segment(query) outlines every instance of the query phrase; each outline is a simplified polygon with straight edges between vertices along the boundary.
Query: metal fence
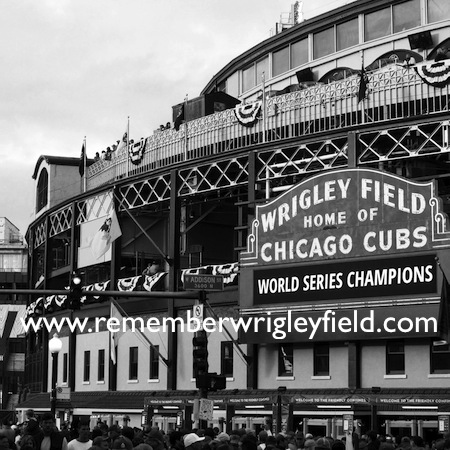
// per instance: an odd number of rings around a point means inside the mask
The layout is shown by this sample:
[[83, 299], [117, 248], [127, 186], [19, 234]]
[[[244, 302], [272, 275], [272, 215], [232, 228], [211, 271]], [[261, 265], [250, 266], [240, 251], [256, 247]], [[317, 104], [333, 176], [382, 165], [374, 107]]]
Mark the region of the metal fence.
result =
[[260, 118], [253, 127], [245, 127], [238, 122], [233, 108], [191, 121], [181, 126], [180, 130], [170, 129], [156, 132], [146, 139], [144, 152], [139, 164], [132, 164], [126, 150], [114, 155], [110, 161], [100, 160], [88, 168], [88, 188], [92, 189], [127, 177], [149, 172], [164, 167], [168, 167], [184, 161], [201, 159], [216, 154], [239, 149], [249, 148], [256, 144], [280, 141], [368, 123], [383, 122], [415, 116], [447, 111], [449, 106], [449, 87], [436, 88], [423, 82], [413, 67], [406, 67], [393, 64], [368, 74], [367, 98], [358, 103], [358, 94], [361, 76], [357, 75], [328, 84], [317, 84], [295, 92], [269, 98], [264, 102], [265, 106]]

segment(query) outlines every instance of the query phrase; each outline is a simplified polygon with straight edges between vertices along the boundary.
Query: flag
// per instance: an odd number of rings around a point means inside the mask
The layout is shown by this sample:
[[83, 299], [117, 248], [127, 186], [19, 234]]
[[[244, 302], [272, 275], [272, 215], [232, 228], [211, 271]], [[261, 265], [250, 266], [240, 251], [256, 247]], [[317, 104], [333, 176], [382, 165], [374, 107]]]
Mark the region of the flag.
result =
[[423, 82], [434, 87], [443, 88], [450, 83], [450, 66], [449, 61], [444, 62], [443, 61], [435, 63], [430, 63], [418, 65], [414, 67], [415, 70]]
[[358, 103], [365, 99], [367, 94], [368, 80], [367, 74], [363, 66], [360, 73], [360, 79], [358, 95]]
[[182, 103], [178, 112], [178, 114], [175, 120], [174, 125], [175, 130], [178, 131], [182, 122], [185, 120], [185, 105], [186, 104]]
[[144, 139], [142, 138], [139, 143], [134, 144], [129, 147], [129, 157], [131, 162], [135, 165], [139, 165], [142, 159], [145, 152], [147, 141], [148, 138]]
[[110, 331], [110, 346], [111, 360], [115, 366], [117, 360], [116, 347], [120, 338], [124, 333], [123, 328], [123, 317], [113, 300], [111, 300], [110, 313], [110, 319], [117, 319], [117, 323], [111, 323], [113, 329], [119, 331], [114, 332]]
[[118, 155], [123, 149], [127, 149], [128, 145], [128, 131], [125, 131], [123, 135], [121, 140], [120, 140], [116, 150]]
[[244, 126], [250, 127], [254, 125], [257, 121], [261, 111], [262, 101], [258, 101], [248, 104], [239, 104], [235, 106], [235, 115], [239, 123]]
[[86, 160], [86, 156], [85, 141], [84, 141], [82, 146], [79, 164], [79, 171], [80, 177], [83, 177], [85, 172]]
[[118, 220], [115, 210], [113, 210], [112, 214], [108, 216], [92, 238], [91, 245], [91, 250], [94, 258], [98, 259], [106, 253], [110, 249], [112, 244], [116, 239], [122, 235], [121, 229]]

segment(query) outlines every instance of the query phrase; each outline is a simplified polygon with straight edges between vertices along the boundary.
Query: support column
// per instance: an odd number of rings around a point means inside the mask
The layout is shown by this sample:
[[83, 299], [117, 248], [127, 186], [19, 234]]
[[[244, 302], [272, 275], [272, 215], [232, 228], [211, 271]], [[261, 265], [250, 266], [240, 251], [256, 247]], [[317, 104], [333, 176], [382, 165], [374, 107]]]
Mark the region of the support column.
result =
[[[247, 211], [248, 215], [247, 220], [247, 224], [250, 226], [254, 218], [256, 197], [255, 193], [256, 179], [256, 155], [254, 151], [249, 153], [248, 178], [248, 206]], [[247, 369], [247, 389], [258, 389], [258, 344], [248, 344], [247, 347], [248, 362]]]
[[347, 152], [348, 160], [348, 166], [349, 168], [353, 168], [357, 167], [358, 163], [358, 157], [359, 153], [358, 148], [359, 148], [358, 141], [358, 134], [354, 132], [349, 132], [347, 136], [348, 136], [348, 148]]
[[[178, 282], [180, 273], [180, 235], [181, 213], [181, 203], [178, 195], [179, 181], [177, 170], [171, 170], [171, 183], [169, 225], [168, 256], [170, 262], [168, 287], [169, 291], [174, 292], [179, 290]], [[167, 371], [167, 390], [177, 390], [177, 381], [176, 377], [177, 371], [177, 342], [178, 334], [175, 329], [172, 333], [168, 333], [168, 359], [170, 366]], [[169, 299], [167, 312], [169, 317], [176, 317], [177, 311], [176, 311], [174, 299]]]
[[[69, 334], [68, 351], [68, 382], [70, 389], [72, 392], [76, 391], [76, 382], [75, 377], [76, 367], [77, 331]], [[68, 286], [70, 286], [72, 274], [76, 268], [76, 254], [79, 234], [76, 232], [77, 214], [76, 201], [72, 205], [71, 239], [70, 246], [70, 269], [68, 279]], [[70, 319], [73, 320], [73, 311], [70, 309]]]
[[356, 389], [360, 387], [360, 365], [359, 350], [358, 346], [356, 342], [347, 342], [348, 354], [348, 389]]
[[[111, 249], [110, 281], [110, 289], [115, 290], [120, 271], [121, 263], [122, 237], [118, 237], [112, 244]], [[108, 381], [109, 391], [117, 391], [117, 363], [113, 364], [111, 357], [111, 349], [109, 346], [108, 357]], [[119, 203], [117, 194], [113, 194], [114, 209], [120, 225], [119, 214]], [[110, 341], [108, 346], [114, 345], [114, 343]]]
[[233, 405], [227, 404], [226, 405], [226, 430], [225, 428], [226, 433], [230, 434], [233, 429], [233, 427], [232, 420], [235, 414], [235, 408]]

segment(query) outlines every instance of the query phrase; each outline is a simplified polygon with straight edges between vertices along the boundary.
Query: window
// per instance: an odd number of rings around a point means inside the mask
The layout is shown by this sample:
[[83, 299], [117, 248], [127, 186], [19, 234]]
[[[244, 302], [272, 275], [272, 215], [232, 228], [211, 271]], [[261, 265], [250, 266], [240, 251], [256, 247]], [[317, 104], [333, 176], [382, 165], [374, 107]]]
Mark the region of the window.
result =
[[285, 72], [289, 71], [289, 46], [282, 49], [272, 53], [272, 76], [276, 76]]
[[38, 212], [47, 205], [48, 199], [48, 171], [44, 168], [39, 175], [39, 179], [37, 185], [36, 211]]
[[105, 381], [105, 350], [101, 348], [98, 352], [98, 375], [97, 380], [100, 381]]
[[49, 240], [49, 251], [51, 251], [50, 264], [52, 270], [56, 270], [62, 267], [66, 266], [70, 264], [70, 246], [71, 241], [69, 232], [65, 232], [55, 236]]
[[256, 85], [258, 85], [262, 83], [262, 76], [264, 72], [266, 81], [269, 77], [269, 59], [270, 58], [266, 57], [260, 61], [256, 63]]
[[431, 23], [447, 19], [450, 19], [450, 2], [447, 0], [428, 0], [428, 23]]
[[400, 340], [394, 340], [387, 343], [386, 348], [386, 374], [390, 375], [395, 374], [405, 374], [405, 357], [404, 342]]
[[227, 341], [225, 342], [221, 342], [221, 374], [228, 377], [233, 377], [233, 342]]
[[129, 352], [129, 380], [137, 380], [138, 378], [138, 347], [130, 347]]
[[63, 380], [62, 378], [63, 383], [67, 383], [68, 381], [68, 353], [64, 353], [63, 356]]
[[364, 20], [365, 27], [364, 30], [364, 38], [366, 42], [375, 39], [391, 34], [391, 11], [390, 6], [381, 10], [370, 13], [365, 15]]
[[217, 92], [225, 92], [225, 94], [227, 90], [226, 81], [223, 81], [218, 84], [216, 90], [217, 88]]
[[21, 340], [15, 340], [11, 338], [10, 337], [9, 344], [9, 352], [12, 353], [25, 353], [25, 345], [24, 340], [20, 339]]
[[357, 45], [359, 40], [359, 34], [358, 19], [356, 18], [341, 24], [336, 25], [336, 36], [337, 40], [336, 45], [338, 51]]
[[283, 344], [278, 347], [278, 376], [293, 376], [294, 372], [293, 371], [293, 344]]
[[307, 38], [297, 42], [291, 45], [291, 68], [295, 68], [307, 63], [309, 61], [308, 54], [308, 42]]
[[329, 343], [324, 343], [322, 344], [318, 344], [314, 345], [314, 366], [313, 370], [314, 372], [314, 376], [329, 376], [330, 372], [329, 367]]
[[89, 382], [90, 380], [90, 351], [85, 351], [84, 354], [84, 368], [83, 381], [85, 382]]
[[419, 26], [421, 21], [420, 18], [420, 0], [410, 0], [393, 6], [393, 19], [394, 33], [400, 32], [406, 30]]
[[243, 83], [242, 88], [243, 92], [247, 91], [255, 86], [255, 67], [256, 66], [252, 65], [251, 66], [243, 70], [242, 74], [243, 78], [242, 83]]
[[149, 377], [151, 379], [159, 379], [159, 347], [160, 346], [156, 345], [152, 347], [150, 347], [150, 358]]
[[250, 66], [242, 71], [242, 91], [244, 92], [262, 83], [262, 74], [264, 73], [267, 80], [269, 73], [269, 68], [268, 57], [265, 58]]
[[313, 45], [314, 49], [313, 51], [314, 59], [320, 58], [330, 54], [335, 51], [334, 37], [334, 28], [329, 28], [318, 33], [314, 34], [313, 41]]
[[430, 366], [430, 373], [435, 374], [446, 373], [450, 373], [450, 345], [449, 344], [445, 345], [441, 345], [437, 346], [431, 345]]

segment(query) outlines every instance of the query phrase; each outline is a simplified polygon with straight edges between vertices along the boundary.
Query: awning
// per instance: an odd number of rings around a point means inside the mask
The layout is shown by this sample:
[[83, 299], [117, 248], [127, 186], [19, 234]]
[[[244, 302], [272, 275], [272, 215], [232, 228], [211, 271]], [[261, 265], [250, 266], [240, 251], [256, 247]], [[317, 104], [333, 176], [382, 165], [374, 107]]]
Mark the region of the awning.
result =
[[[371, 388], [349, 389], [311, 389], [288, 389], [281, 391], [274, 389], [267, 390], [261, 389], [224, 390], [219, 392], [211, 392], [208, 396], [220, 409], [230, 405], [239, 408], [248, 405], [276, 405], [280, 400], [281, 404], [292, 404], [295, 410], [317, 410], [317, 405], [342, 406], [351, 406], [352, 409], [365, 410], [376, 404], [379, 410], [393, 411], [400, 410], [405, 406], [413, 406], [419, 409], [423, 406], [435, 406], [438, 412], [450, 411], [450, 389], [444, 388], [407, 388], [403, 389], [381, 388], [376, 391]], [[194, 390], [178, 391], [161, 391], [81, 392], [72, 393], [71, 401], [57, 404], [57, 408], [91, 410], [93, 415], [102, 415], [101, 411], [107, 411], [111, 414], [123, 414], [124, 410], [140, 412], [149, 407], [156, 408], [166, 405], [177, 406], [181, 409], [193, 403], [194, 399], [198, 398], [198, 391]], [[43, 411], [50, 410], [50, 402], [49, 393], [40, 393], [29, 397], [17, 406], [17, 410], [25, 410], [31, 408], [37, 411]]]

